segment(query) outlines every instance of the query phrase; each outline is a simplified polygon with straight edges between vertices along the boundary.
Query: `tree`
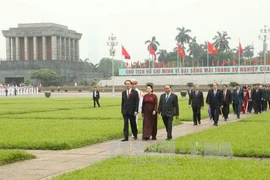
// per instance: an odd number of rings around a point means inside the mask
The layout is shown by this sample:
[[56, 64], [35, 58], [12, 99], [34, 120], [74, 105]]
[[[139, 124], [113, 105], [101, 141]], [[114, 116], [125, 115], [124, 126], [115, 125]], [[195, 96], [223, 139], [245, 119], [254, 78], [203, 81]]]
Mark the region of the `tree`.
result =
[[182, 48], [184, 48], [184, 44], [187, 43], [189, 43], [191, 39], [191, 37], [187, 34], [191, 32], [191, 30], [189, 29], [185, 29], [184, 27], [180, 28], [178, 27], [177, 29], [179, 32], [175, 39], [177, 42], [181, 44]]
[[33, 72], [31, 76], [31, 79], [35, 79], [40, 80], [43, 85], [50, 85], [48, 84], [52, 83], [60, 78], [60, 77], [56, 72], [46, 69], [41, 69], [41, 70]]
[[[98, 72], [99, 72], [103, 73], [104, 77], [111, 77], [112, 75], [112, 59], [108, 58], [102, 58], [99, 63], [98, 68]], [[120, 69], [122, 65], [123, 66], [124, 66], [124, 62], [120, 60], [115, 60], [115, 59], [113, 60], [114, 64], [114, 75], [118, 75], [118, 69]]]
[[249, 45], [245, 47], [243, 51], [243, 56], [246, 58], [250, 58], [254, 56], [253, 49], [254, 49], [252, 45]]
[[228, 51], [230, 49], [229, 46], [229, 42], [228, 40], [232, 38], [228, 37], [228, 35], [226, 31], [222, 32], [222, 33], [218, 31], [217, 34], [219, 35], [217, 35], [212, 39], [216, 41], [212, 44], [221, 52]]
[[160, 49], [158, 53], [157, 51], [157, 55], [159, 55], [158, 60], [159, 62], [163, 62], [167, 63], [168, 61], [168, 54], [167, 50], [161, 49]]
[[188, 82], [187, 84], [188, 85], [186, 86], [190, 88], [194, 86], [194, 83], [192, 82]]
[[233, 87], [237, 86], [235, 85], [239, 83], [235, 82], [231, 82], [230, 81], [229, 86]]
[[207, 52], [207, 42], [205, 40], [204, 44], [201, 44], [199, 45], [201, 49], [203, 52]]
[[189, 49], [186, 51], [189, 52], [189, 56], [190, 56], [196, 59], [197, 60], [200, 58], [201, 54], [202, 51], [200, 46], [196, 41], [196, 37], [192, 38], [190, 43], [189, 44]]
[[148, 40], [144, 43], [147, 44], [148, 44], [147, 49], [149, 52], [149, 45], [151, 45], [155, 52], [157, 51], [158, 47], [160, 44], [156, 39], [156, 38], [154, 35], [151, 40]]

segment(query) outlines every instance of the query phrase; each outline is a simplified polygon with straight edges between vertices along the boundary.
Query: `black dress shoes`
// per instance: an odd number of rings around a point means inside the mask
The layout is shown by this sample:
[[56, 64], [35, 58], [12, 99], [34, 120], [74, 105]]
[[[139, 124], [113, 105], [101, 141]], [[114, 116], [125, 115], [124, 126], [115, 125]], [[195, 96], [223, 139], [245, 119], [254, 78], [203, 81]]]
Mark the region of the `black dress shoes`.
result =
[[201, 124], [201, 121], [198, 121], [199, 124]]
[[120, 141], [124, 141], [122, 142], [127, 141], [128, 141], [128, 139], [123, 139]]

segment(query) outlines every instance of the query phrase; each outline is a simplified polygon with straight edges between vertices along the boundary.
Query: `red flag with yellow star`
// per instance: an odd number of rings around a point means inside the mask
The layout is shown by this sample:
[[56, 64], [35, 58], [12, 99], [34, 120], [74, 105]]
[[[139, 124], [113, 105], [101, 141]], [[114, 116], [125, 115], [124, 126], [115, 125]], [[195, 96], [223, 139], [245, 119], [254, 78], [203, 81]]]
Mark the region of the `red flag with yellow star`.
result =
[[185, 58], [185, 54], [183, 50], [179, 44], [178, 45], [178, 53], [180, 57]]
[[207, 49], [208, 47], [208, 52], [213, 53], [211, 54], [217, 55], [218, 54], [218, 50], [216, 49], [214, 45], [208, 42], [208, 46]]

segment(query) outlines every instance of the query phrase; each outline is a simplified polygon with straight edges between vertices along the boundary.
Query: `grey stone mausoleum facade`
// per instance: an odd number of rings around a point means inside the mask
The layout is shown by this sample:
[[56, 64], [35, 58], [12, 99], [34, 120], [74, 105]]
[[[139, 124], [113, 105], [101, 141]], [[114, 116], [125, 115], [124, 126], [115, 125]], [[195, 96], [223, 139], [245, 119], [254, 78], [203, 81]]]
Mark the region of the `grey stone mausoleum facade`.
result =
[[80, 62], [79, 45], [79, 41], [82, 36], [82, 34], [70, 29], [66, 26], [53, 23], [30, 23], [28, 24], [18, 24], [18, 27], [14, 28], [9, 28], [9, 30], [3, 30], [2, 32], [6, 39], [6, 61], [1, 61], [0, 68], [0, 81], [7, 83], [17, 83], [20, 81], [30, 80], [32, 72], [41, 69], [46, 68], [57, 72], [61, 77], [59, 83], [71, 83], [75, 82], [79, 84], [80, 82], [85, 81], [90, 83], [92, 79], [101, 76], [99, 73], [95, 73], [93, 68], [88, 63]]

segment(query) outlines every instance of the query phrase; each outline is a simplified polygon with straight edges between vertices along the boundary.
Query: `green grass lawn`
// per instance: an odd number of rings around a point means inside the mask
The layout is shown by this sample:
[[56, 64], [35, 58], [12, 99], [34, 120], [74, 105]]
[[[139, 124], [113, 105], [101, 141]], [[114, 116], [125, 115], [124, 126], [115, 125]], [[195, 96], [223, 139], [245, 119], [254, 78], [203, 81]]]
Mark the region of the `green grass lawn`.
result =
[[244, 180], [249, 179], [269, 179], [270, 175], [270, 161], [241, 160], [237, 159], [216, 159], [212, 158], [172, 157], [134, 157], [120, 157], [112, 158], [76, 171], [53, 178], [56, 180], [91, 179], [103, 179], [101, 180], [112, 179], [138, 179], [142, 180], [147, 179], [151, 180], [153, 179], [158, 180], [171, 179], [169, 180], [184, 179], [209, 179], [236, 180], [240, 179]]
[[[227, 125], [218, 127], [201, 132], [188, 135], [178, 138], [174, 141], [176, 153], [188, 153], [222, 155], [224, 149], [228, 151], [229, 147], [230, 147], [234, 156], [251, 157], [270, 157], [270, 118], [270, 111], [256, 116], [244, 119], [238, 122], [227, 124]], [[161, 151], [161, 146], [163, 152], [166, 150], [162, 144], [158, 144], [149, 147], [147, 151]]]
[[[93, 108], [93, 102], [91, 98], [42, 98], [38, 99], [34, 98], [22, 98], [18, 99], [12, 98], [3, 98], [0, 103], [1, 107], [5, 107], [0, 109], [0, 148], [9, 149], [51, 149], [55, 150], [75, 148], [108, 140], [123, 137], [123, 121], [120, 109], [120, 98], [105, 98], [100, 100], [101, 108]], [[180, 110], [180, 120], [187, 120], [192, 121], [192, 110], [188, 108], [187, 102], [188, 98], [179, 98]], [[164, 127], [161, 117], [159, 117], [158, 128], [164, 128]], [[141, 132], [142, 124], [142, 117], [139, 118], [139, 132]], [[207, 113], [204, 109], [201, 117], [207, 117]], [[179, 120], [175, 120], [174, 125], [180, 124]]]
[[35, 156], [22, 151], [16, 150], [0, 150], [0, 166], [3, 165], [19, 161], [21, 161], [35, 158]]

